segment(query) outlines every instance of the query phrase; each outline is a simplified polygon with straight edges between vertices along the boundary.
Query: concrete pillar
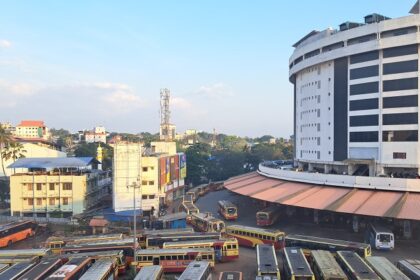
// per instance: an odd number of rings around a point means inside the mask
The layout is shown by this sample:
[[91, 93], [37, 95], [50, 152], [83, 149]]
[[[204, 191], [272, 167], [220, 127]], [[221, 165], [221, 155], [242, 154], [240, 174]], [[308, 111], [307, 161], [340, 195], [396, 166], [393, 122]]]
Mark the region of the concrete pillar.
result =
[[377, 166], [376, 164], [376, 175], [385, 174], [385, 169], [383, 165], [378, 164]]
[[324, 167], [324, 173], [329, 174], [330, 173], [332, 169], [331, 165], [325, 164]]
[[359, 231], [359, 225], [358, 216], [354, 215], [353, 218], [353, 231], [356, 233], [360, 232]]
[[308, 165], [308, 171], [311, 172], [313, 171], [313, 165], [314, 164], [310, 163]]
[[314, 210], [313, 215], [314, 213], [314, 222], [315, 224], [319, 224], [319, 211], [318, 210]]
[[353, 174], [355, 171], [354, 165], [353, 164], [349, 164], [348, 167], [348, 175], [353, 175]]
[[373, 176], [377, 175], [375, 173], [375, 164], [373, 163], [374, 164], [369, 164], [369, 176]]
[[408, 220], [404, 220], [404, 227], [403, 225], [404, 231], [403, 230], [404, 236], [404, 238], [407, 239], [411, 239], [412, 237], [412, 231], [411, 222]]

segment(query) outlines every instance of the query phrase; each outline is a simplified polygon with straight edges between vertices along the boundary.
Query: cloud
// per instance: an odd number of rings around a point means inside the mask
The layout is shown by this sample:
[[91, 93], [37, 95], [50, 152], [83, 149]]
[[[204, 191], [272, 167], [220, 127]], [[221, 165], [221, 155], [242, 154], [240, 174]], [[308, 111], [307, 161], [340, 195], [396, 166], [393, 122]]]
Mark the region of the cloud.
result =
[[182, 109], [191, 109], [193, 107], [192, 103], [188, 100], [184, 98], [180, 97], [172, 97], [170, 103], [173, 107], [177, 109], [177, 108]]
[[13, 45], [12, 44], [10, 41], [2, 39], [0, 39], [0, 48], [9, 48]]
[[199, 88], [196, 92], [196, 94], [201, 95], [203, 95], [210, 98], [218, 98], [230, 97], [234, 96], [233, 90], [228, 86], [223, 83], [214, 83], [216, 84], [208, 85], [204, 85]]

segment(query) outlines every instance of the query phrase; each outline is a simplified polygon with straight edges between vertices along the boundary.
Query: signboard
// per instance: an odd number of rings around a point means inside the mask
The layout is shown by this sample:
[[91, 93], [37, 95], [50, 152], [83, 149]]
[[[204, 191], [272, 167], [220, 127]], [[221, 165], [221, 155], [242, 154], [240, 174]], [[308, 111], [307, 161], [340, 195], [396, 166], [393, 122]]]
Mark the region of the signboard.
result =
[[165, 157], [161, 157], [160, 159], [159, 157], [159, 163], [160, 177], [159, 175], [160, 184], [161, 186], [165, 186], [167, 182], [166, 177], [166, 159]]
[[186, 177], [187, 175], [187, 170], [186, 155], [184, 153], [180, 153], [179, 156], [179, 161], [180, 179], [182, 179]]

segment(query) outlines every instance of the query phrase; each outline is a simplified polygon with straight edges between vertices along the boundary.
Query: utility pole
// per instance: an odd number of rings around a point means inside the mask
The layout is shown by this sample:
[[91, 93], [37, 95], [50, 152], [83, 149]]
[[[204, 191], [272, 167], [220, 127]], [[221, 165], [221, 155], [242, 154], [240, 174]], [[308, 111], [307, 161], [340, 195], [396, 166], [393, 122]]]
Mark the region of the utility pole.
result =
[[138, 242], [137, 241], [137, 221], [136, 202], [136, 190], [139, 189], [141, 190], [141, 186], [138, 183], [134, 182], [130, 185], [126, 187], [129, 188], [133, 188], [133, 229], [134, 233], [133, 242], [133, 256], [135, 264], [136, 266], [137, 264], [137, 258], [136, 260], [137, 253], [136, 251]]

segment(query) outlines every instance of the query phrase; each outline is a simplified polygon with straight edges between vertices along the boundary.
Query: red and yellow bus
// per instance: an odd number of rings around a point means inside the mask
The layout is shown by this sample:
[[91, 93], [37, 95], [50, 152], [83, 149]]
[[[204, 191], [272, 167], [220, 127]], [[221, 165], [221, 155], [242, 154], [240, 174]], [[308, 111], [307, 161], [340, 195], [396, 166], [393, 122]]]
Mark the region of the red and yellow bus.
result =
[[218, 233], [208, 233], [194, 232], [192, 233], [188, 233], [176, 235], [156, 235], [158, 236], [153, 235], [147, 236], [145, 244], [147, 249], [153, 249], [162, 248], [163, 244], [166, 242], [180, 242], [184, 241], [203, 240], [209, 240], [220, 239], [222, 234]]
[[278, 206], [270, 206], [256, 213], [256, 222], [258, 226], [270, 226], [272, 225], [279, 219], [280, 215], [280, 210]]
[[51, 249], [53, 253], [58, 254], [61, 252], [61, 248], [62, 248], [67, 245], [82, 244], [112, 240], [120, 240], [124, 239], [124, 235], [122, 234], [110, 234], [106, 235], [97, 235], [69, 237], [61, 237], [55, 236], [49, 237], [45, 243], [45, 247], [49, 248]]
[[23, 221], [21, 222], [14, 222], [6, 224], [0, 226], [0, 248], [10, 246], [14, 243], [25, 239], [30, 237], [34, 235], [36, 230], [37, 224], [31, 221]]
[[218, 280], [243, 280], [243, 273], [238, 271], [227, 271], [223, 272], [220, 272]]
[[203, 232], [218, 232], [222, 233], [225, 232], [225, 222], [212, 216], [211, 213], [197, 213], [195, 214], [190, 215], [191, 218], [190, 223], [193, 227], [195, 230]]
[[57, 270], [50, 275], [50, 276], [44, 279], [49, 280], [57, 280], [55, 279], [72, 280], [79, 279], [90, 267], [93, 261], [89, 258], [83, 257], [76, 257], [71, 259]]
[[222, 201], [218, 201], [219, 211], [220, 215], [224, 217], [224, 219], [229, 220], [236, 220], [238, 217], [238, 211], [236, 205], [235, 206], [232, 202], [225, 200], [220, 200]]
[[166, 242], [162, 245], [164, 249], [178, 249], [201, 248], [214, 248], [216, 261], [220, 262], [224, 262], [234, 260], [239, 257], [239, 247], [238, 242], [236, 238], [231, 238], [229, 239], [202, 240], [189, 241], [179, 242]]
[[259, 244], [270, 244], [274, 245], [275, 249], [280, 249], [284, 248], [285, 244], [285, 233], [279, 230], [265, 229], [252, 227], [237, 225], [233, 225], [231, 226], [227, 226], [226, 231], [226, 235], [236, 238], [238, 241], [239, 245], [247, 247], [255, 247]]
[[[120, 240], [110, 240], [101, 242], [83, 243], [79, 244], [67, 245], [61, 249], [61, 254], [78, 253], [83, 253], [94, 252], [122, 250], [124, 255], [126, 259], [127, 264], [129, 264], [133, 261], [133, 257], [134, 253], [133, 247], [134, 243], [132, 238], [128, 238]], [[136, 245], [138, 248], [138, 242]]]
[[177, 273], [182, 272], [185, 270], [189, 263], [193, 261], [208, 261], [211, 267], [214, 267], [215, 261], [215, 253], [213, 249], [207, 248], [198, 248], [194, 249], [158, 249], [160, 250], [152, 249], [145, 249], [137, 250], [136, 254], [137, 262], [137, 270], [145, 266], [158, 265], [162, 266], [165, 272], [173, 272]]
[[194, 230], [191, 228], [176, 228], [174, 229], [152, 230], [143, 230], [141, 234], [138, 238], [139, 246], [142, 248], [146, 248], [146, 241], [148, 236], [163, 236], [176, 235], [194, 233]]

